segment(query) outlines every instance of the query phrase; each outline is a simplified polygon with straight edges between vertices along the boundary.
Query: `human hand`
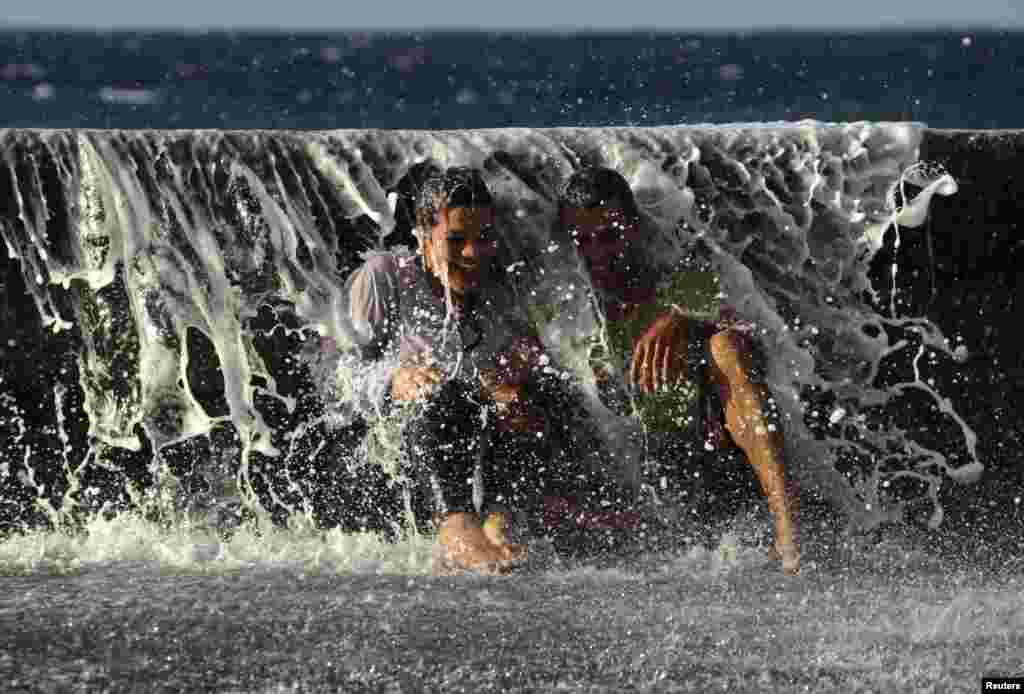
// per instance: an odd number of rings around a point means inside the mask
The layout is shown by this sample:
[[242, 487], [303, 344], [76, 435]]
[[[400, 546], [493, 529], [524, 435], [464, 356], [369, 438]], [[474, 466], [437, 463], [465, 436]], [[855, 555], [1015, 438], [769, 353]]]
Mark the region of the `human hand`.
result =
[[442, 375], [438, 369], [432, 366], [422, 365], [406, 365], [398, 368], [393, 377], [391, 387], [391, 395], [394, 400], [408, 402], [425, 399], [441, 381]]
[[496, 382], [489, 385], [485, 384], [485, 391], [496, 404], [500, 410], [507, 408], [520, 400], [521, 386], [517, 384], [511, 383]]
[[686, 366], [687, 318], [673, 311], [659, 315], [636, 341], [630, 372], [630, 381], [643, 392], [650, 393], [675, 383], [684, 375]]
[[501, 380], [499, 372], [492, 370], [482, 370], [480, 378], [484, 393], [495, 405], [498, 429], [502, 431], [507, 431], [523, 433], [543, 430], [543, 420], [530, 411], [528, 404], [522, 396], [522, 385]]

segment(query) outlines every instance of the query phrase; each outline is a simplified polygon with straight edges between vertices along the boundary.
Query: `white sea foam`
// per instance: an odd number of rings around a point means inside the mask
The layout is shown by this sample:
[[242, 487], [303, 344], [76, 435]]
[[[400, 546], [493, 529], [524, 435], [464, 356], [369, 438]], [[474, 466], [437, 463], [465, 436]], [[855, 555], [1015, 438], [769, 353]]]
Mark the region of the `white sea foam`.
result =
[[177, 516], [158, 522], [139, 513], [124, 513], [107, 517], [96, 515], [75, 532], [55, 531], [43, 528], [12, 535], [0, 541], [0, 575], [39, 573], [62, 574], [98, 570], [113, 564], [125, 564], [183, 573], [215, 573], [281, 571], [303, 574], [374, 574], [379, 573], [421, 575], [429, 573], [432, 556], [432, 541], [424, 536], [413, 535], [397, 542], [387, 542], [375, 533], [348, 534], [337, 530], [322, 530], [298, 517], [286, 527], [274, 527], [270, 522], [245, 524], [227, 538], [199, 519]]
[[[581, 162], [614, 167], [630, 180], [643, 213], [661, 230], [653, 249], [669, 267], [698, 239], [708, 246], [725, 295], [743, 317], [754, 321], [769, 361], [766, 373], [785, 426], [789, 470], [841, 507], [855, 524], [869, 526], [898, 517], [903, 505], [883, 497], [886, 483], [902, 476], [920, 480], [934, 500], [944, 473], [966, 482], [979, 471], [972, 431], [915, 370], [915, 380], [879, 390], [873, 382], [881, 358], [898, 350], [928, 347], [954, 356], [933, 325], [922, 319], [880, 315], [865, 303], [868, 264], [889, 228], [915, 227], [925, 221], [931, 196], [954, 194], [956, 181], [917, 162], [922, 127], [905, 123], [828, 124], [809, 122], [650, 128], [512, 129], [477, 131], [340, 131], [317, 133], [137, 132], [15, 133], [4, 136], [63, 156], [57, 174], [68, 204], [70, 238], [58, 242], [47, 235], [48, 210], [39, 175], [16, 180], [17, 221], [0, 227], [11, 256], [20, 258], [28, 287], [45, 322], [56, 332], [77, 323], [85, 342], [79, 368], [92, 438], [112, 446], [139, 448], [134, 426], [140, 423], [156, 449], [205, 433], [228, 419], [239, 433], [242, 489], [248, 488], [252, 451], [275, 457], [289, 432], [274, 431], [254, 402], [258, 391], [295, 406], [277, 393], [276, 380], [255, 347], [249, 321], [264, 303], [287, 304], [303, 329], [348, 345], [352, 332], [341, 313], [339, 256], [378, 244], [396, 225], [387, 192], [413, 164], [431, 159], [442, 166], [463, 165], [483, 169], [518, 263], [529, 260], [543, 270], [535, 298], [565, 307], [564, 316], [578, 315], [586, 282], [565, 248], [549, 254], [557, 185]], [[956, 472], [943, 455], [906, 439], [902, 432], [870, 432], [859, 415], [869, 406], [890, 401], [912, 389], [930, 395], [962, 430], [972, 459], [969, 467]], [[191, 327], [208, 336], [219, 358], [230, 415], [209, 417], [190, 390], [186, 336]], [[821, 442], [809, 434], [804, 421], [808, 388], [833, 392], [843, 417], [832, 422], [857, 429], [857, 441], [841, 433]], [[231, 549], [203, 537], [171, 541], [166, 555], [201, 562]], [[330, 215], [334, 209], [350, 219], [363, 215], [378, 225], [378, 235], [359, 244], [341, 236], [353, 232]], [[78, 281], [89, 288], [76, 294], [76, 315], [61, 316], [50, 289]], [[835, 469], [836, 456], [852, 451], [867, 460], [867, 474], [853, 482]], [[911, 328], [918, 341], [889, 344], [883, 324]], [[876, 453], [896, 447], [906, 464], [901, 469]], [[128, 370], [111, 371], [115, 353]], [[122, 299], [131, 316], [117, 315]], [[555, 332], [576, 329], [566, 321]]]

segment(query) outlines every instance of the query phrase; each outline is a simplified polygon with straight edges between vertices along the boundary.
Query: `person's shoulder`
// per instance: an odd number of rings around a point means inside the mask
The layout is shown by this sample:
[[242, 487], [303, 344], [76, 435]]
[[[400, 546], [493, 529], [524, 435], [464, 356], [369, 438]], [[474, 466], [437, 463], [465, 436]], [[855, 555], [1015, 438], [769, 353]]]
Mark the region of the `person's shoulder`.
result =
[[401, 279], [403, 284], [414, 283], [420, 267], [416, 264], [417, 256], [407, 251], [380, 251], [374, 250], [367, 252], [364, 256], [363, 264], [353, 274], [353, 281], [357, 282], [374, 281], [372, 282], [385, 281], [391, 283]]
[[355, 270], [349, 279], [347, 285], [352, 303], [357, 306], [364, 305], [368, 306], [378, 302], [386, 295], [397, 287], [401, 273], [401, 254], [388, 251], [369, 251], [364, 257], [363, 263]]
[[358, 270], [371, 273], [390, 273], [397, 272], [403, 261], [403, 254], [391, 251], [369, 251], [364, 257], [363, 265]]

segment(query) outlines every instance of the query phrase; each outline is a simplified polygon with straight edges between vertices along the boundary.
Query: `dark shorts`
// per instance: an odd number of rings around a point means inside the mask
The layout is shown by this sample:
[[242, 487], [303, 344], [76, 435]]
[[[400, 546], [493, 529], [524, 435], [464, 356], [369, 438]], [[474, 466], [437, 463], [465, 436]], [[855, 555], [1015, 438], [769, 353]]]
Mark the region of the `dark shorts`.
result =
[[668, 501], [685, 506], [704, 519], [729, 514], [739, 504], [759, 497], [757, 475], [727, 431], [716, 447], [708, 449], [705, 441], [695, 430], [654, 434], [649, 438], [650, 482]]
[[[592, 471], [599, 468], [592, 459], [601, 452], [582, 444], [593, 443], [594, 437], [586, 435], [588, 419], [579, 397], [569, 385], [554, 377], [531, 384], [523, 392], [535, 411], [545, 413], [546, 424], [543, 434], [502, 432], [484, 424], [483, 409], [474, 386], [455, 381], [447, 382], [416, 410], [404, 430], [403, 451], [407, 477], [413, 481], [414, 512], [418, 523], [438, 512], [475, 511], [474, 478], [479, 474], [483, 511], [495, 507], [520, 509], [534, 515], [542, 509], [545, 497], [558, 496], [572, 497], [588, 504], [600, 504], [613, 486]], [[493, 422], [493, 413], [489, 412], [487, 420]]]

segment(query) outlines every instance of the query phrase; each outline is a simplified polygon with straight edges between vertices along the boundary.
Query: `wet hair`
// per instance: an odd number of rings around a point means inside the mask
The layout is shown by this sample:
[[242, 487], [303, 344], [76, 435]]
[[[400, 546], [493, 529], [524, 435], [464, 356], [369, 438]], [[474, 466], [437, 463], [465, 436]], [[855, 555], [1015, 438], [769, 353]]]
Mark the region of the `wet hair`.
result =
[[603, 167], [585, 167], [575, 171], [566, 182], [559, 195], [559, 207], [564, 208], [591, 208], [607, 206], [612, 202], [621, 207], [626, 213], [633, 217], [640, 217], [633, 192], [625, 178], [615, 170]]
[[418, 242], [413, 231], [416, 226], [416, 216], [415, 212], [421, 189], [425, 181], [443, 173], [435, 162], [427, 160], [413, 165], [399, 181], [395, 187], [387, 192], [397, 194], [395, 210], [394, 214], [395, 224], [394, 230], [384, 240], [386, 248], [401, 245], [411, 248], [416, 248]]
[[422, 183], [415, 207], [415, 217], [418, 228], [427, 229], [437, 224], [437, 213], [443, 208], [472, 207], [486, 207], [493, 206], [494, 200], [479, 171], [468, 167], [452, 167], [442, 173], [437, 169]]

